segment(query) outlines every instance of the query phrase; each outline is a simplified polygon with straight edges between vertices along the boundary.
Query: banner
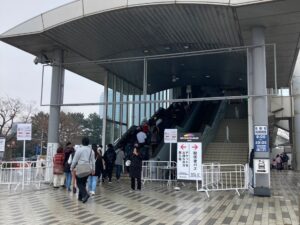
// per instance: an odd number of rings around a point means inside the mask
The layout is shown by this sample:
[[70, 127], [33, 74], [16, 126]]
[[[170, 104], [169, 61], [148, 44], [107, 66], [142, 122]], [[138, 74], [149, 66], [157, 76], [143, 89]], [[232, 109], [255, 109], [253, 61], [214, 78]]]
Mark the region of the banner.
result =
[[182, 134], [178, 135], [178, 140], [182, 141], [177, 143], [177, 179], [192, 180], [202, 180], [202, 143], [198, 141], [200, 141], [200, 134], [198, 133], [184, 133], [186, 134]]
[[29, 124], [23, 123], [25, 124], [17, 124], [17, 139], [18, 141], [23, 140], [31, 140], [32, 126], [33, 125]]

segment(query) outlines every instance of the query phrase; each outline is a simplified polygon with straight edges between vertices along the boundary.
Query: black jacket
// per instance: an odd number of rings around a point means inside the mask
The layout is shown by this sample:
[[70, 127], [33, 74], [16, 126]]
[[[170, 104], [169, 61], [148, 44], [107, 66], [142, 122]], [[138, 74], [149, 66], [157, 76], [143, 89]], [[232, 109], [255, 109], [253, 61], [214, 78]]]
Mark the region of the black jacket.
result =
[[113, 148], [108, 148], [103, 157], [106, 164], [106, 165], [108, 164], [113, 165], [116, 159], [116, 154]]
[[141, 155], [138, 155], [132, 154], [130, 158], [131, 162], [129, 169], [130, 175], [131, 177], [136, 178], [141, 178], [142, 166], [142, 159]]

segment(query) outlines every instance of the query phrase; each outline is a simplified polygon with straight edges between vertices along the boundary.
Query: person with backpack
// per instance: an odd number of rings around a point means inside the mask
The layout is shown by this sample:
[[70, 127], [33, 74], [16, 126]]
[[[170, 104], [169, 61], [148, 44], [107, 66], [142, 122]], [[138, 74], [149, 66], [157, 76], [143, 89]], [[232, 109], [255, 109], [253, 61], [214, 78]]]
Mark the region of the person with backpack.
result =
[[116, 158], [116, 154], [115, 152], [112, 144], [108, 144], [107, 147], [108, 147], [104, 155], [104, 159], [106, 168], [106, 175], [108, 176], [109, 182], [110, 184], [111, 182], [113, 169]]
[[282, 155], [281, 159], [282, 158], [283, 169], [286, 170], [288, 169], [288, 162], [289, 158], [287, 154], [285, 153], [287, 152], [283, 152]]

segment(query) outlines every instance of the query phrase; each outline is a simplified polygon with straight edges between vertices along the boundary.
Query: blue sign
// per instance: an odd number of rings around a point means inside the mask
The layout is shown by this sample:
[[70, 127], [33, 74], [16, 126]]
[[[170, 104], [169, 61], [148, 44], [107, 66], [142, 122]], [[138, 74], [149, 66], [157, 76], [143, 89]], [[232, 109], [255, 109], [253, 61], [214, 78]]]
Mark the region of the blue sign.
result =
[[269, 151], [269, 147], [268, 140], [269, 140], [268, 135], [268, 127], [266, 126], [254, 126], [254, 146], [255, 152], [267, 152]]

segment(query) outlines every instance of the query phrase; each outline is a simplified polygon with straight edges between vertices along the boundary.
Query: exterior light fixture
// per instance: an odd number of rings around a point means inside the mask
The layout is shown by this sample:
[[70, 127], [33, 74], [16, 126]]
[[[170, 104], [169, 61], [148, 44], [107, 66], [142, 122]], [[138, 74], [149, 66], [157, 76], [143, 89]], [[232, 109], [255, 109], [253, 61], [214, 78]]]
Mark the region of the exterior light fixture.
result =
[[149, 53], [149, 50], [146, 49], [142, 51], [145, 53]]
[[172, 48], [169, 46], [165, 46], [164, 49], [166, 50], [170, 50]]
[[189, 45], [184, 45], [184, 47], [183, 45], [184, 49], [189, 49]]

